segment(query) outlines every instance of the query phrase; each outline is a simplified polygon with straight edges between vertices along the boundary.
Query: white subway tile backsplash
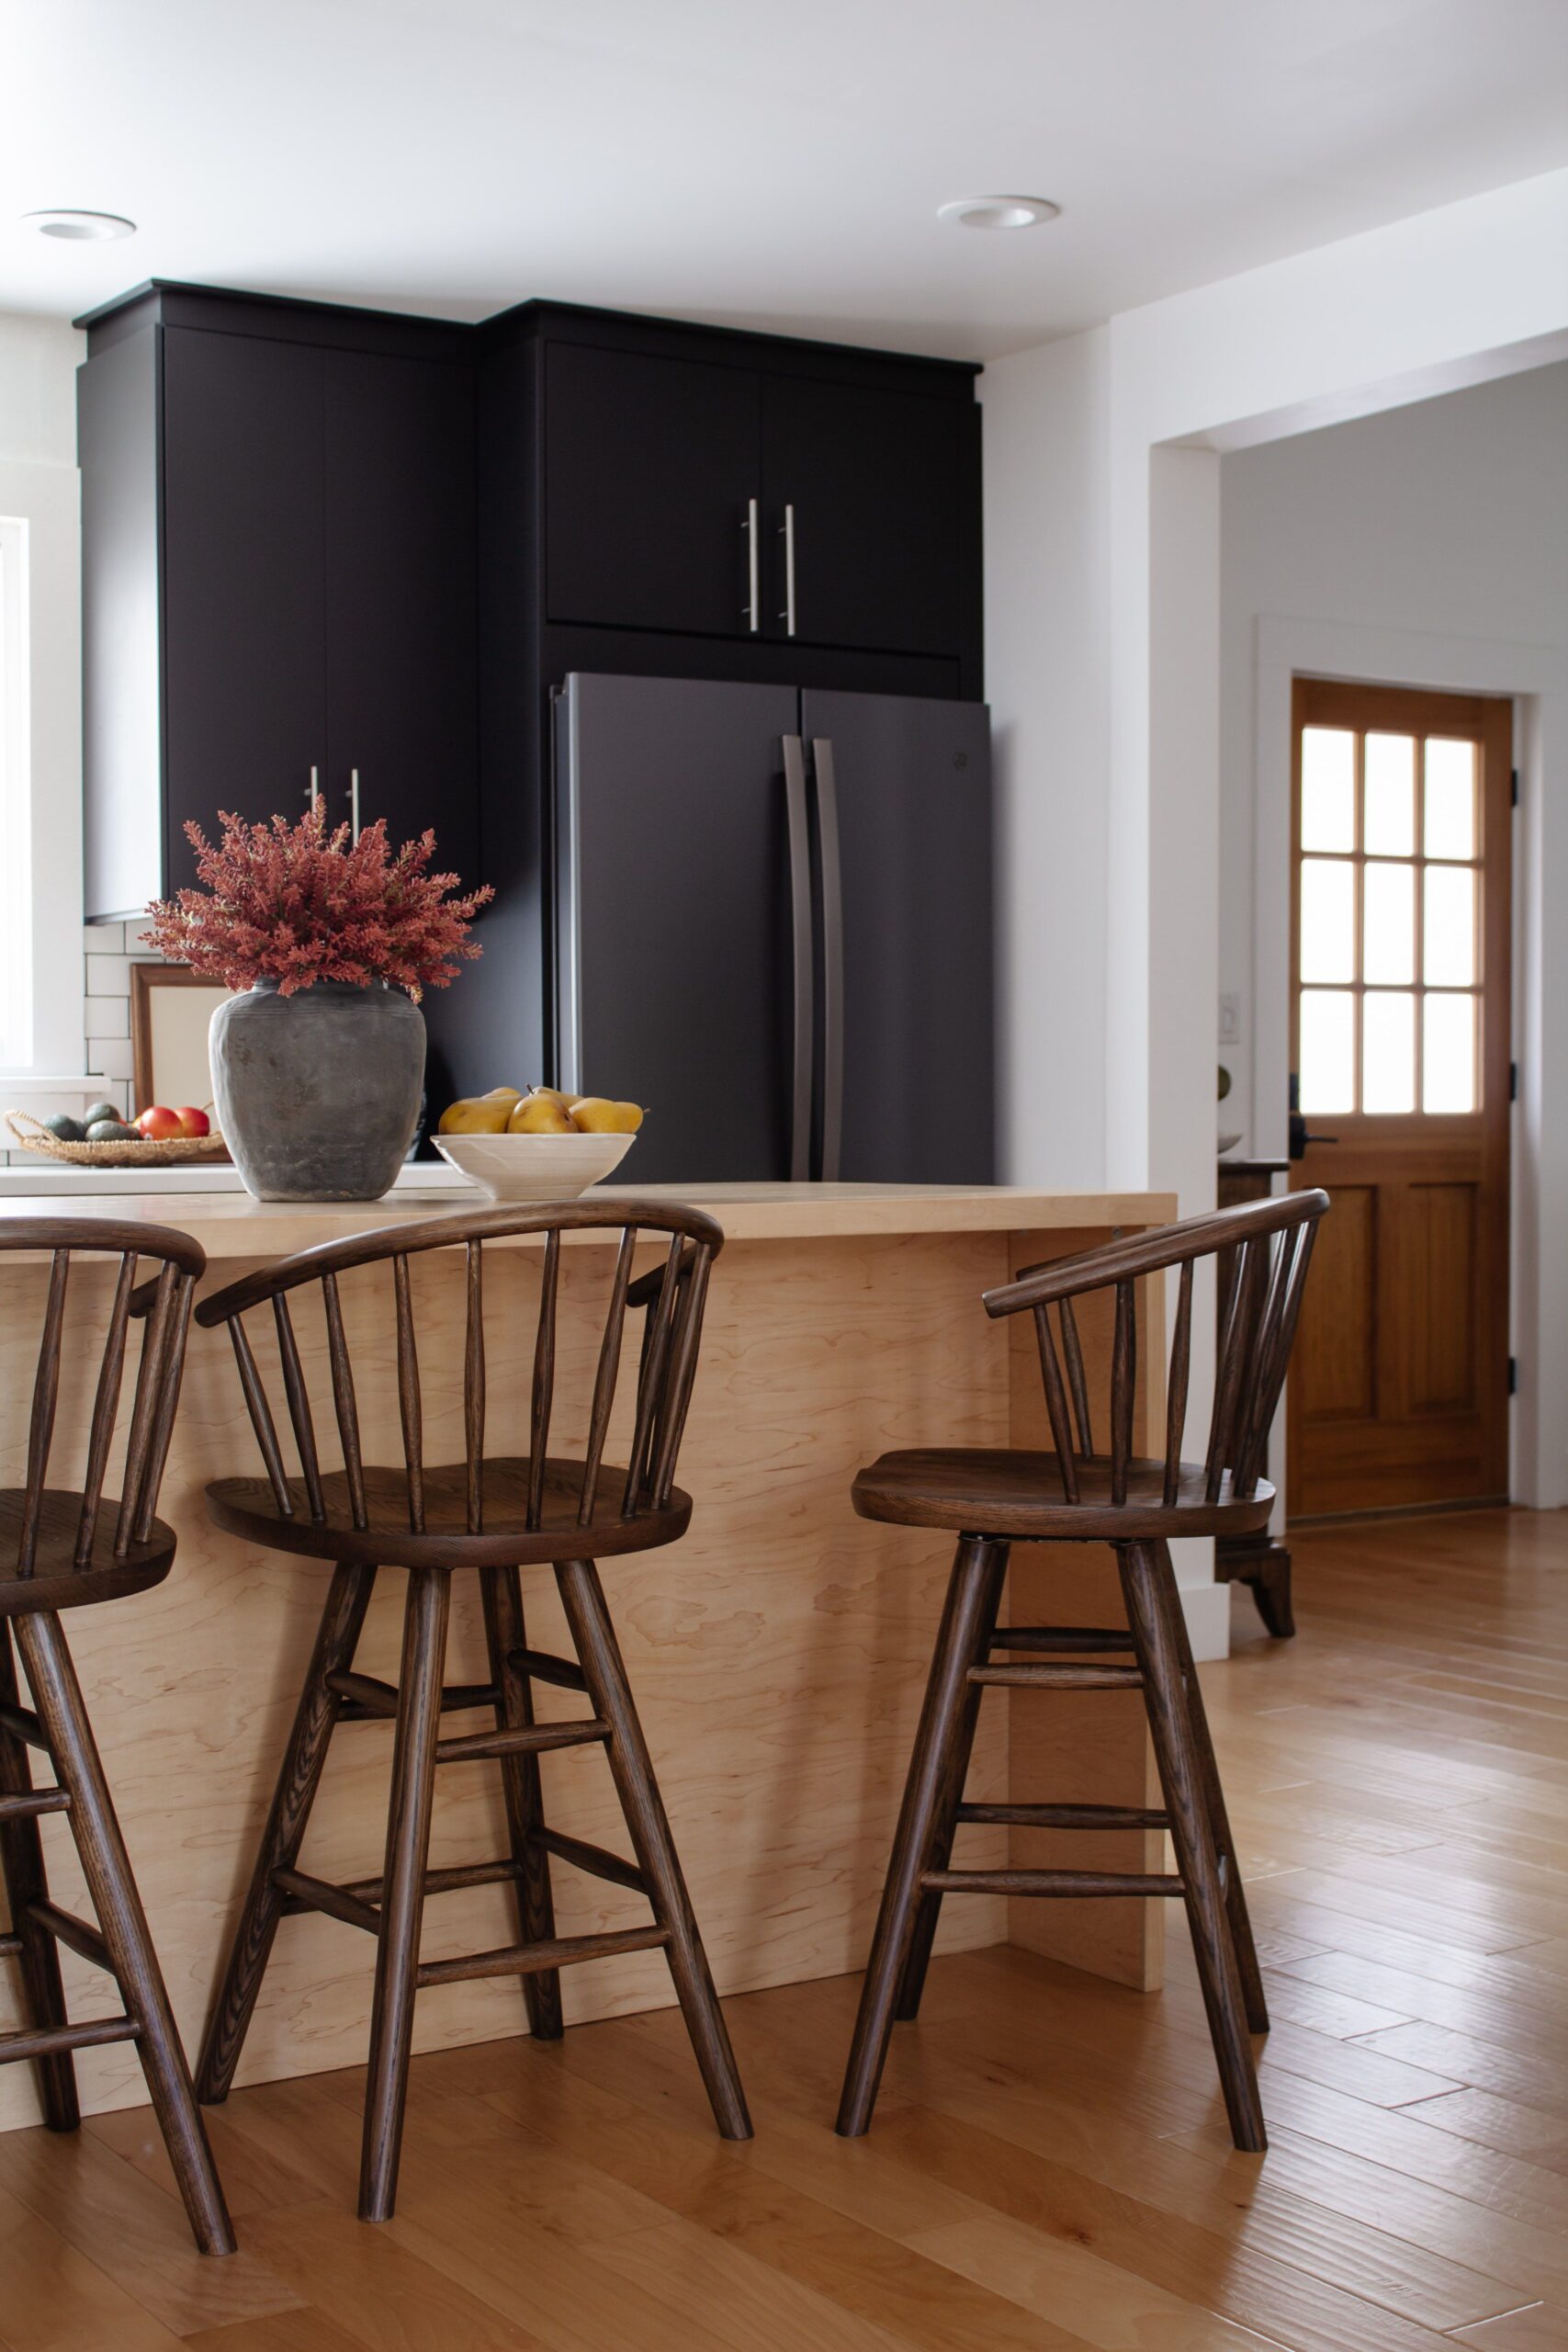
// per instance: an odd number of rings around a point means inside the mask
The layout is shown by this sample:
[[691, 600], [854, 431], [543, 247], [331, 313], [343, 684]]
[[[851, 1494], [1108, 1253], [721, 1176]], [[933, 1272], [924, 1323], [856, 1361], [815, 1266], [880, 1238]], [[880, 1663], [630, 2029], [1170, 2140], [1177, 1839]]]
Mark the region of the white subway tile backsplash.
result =
[[84, 949], [87, 955], [119, 955], [125, 951], [125, 924], [117, 922], [87, 925], [84, 927]]
[[[130, 997], [131, 960], [128, 956], [88, 956], [85, 960], [86, 993], [89, 1002], [96, 999]], [[89, 1022], [86, 1025], [107, 1033], [112, 1024]]]
[[129, 993], [101, 995], [90, 994], [86, 997], [84, 1009], [85, 1027], [89, 1037], [130, 1036]]
[[129, 1034], [118, 1036], [100, 1036], [90, 1035], [87, 1041], [87, 1065], [91, 1072], [109, 1080], [130, 1080], [132, 1075], [131, 1048]]

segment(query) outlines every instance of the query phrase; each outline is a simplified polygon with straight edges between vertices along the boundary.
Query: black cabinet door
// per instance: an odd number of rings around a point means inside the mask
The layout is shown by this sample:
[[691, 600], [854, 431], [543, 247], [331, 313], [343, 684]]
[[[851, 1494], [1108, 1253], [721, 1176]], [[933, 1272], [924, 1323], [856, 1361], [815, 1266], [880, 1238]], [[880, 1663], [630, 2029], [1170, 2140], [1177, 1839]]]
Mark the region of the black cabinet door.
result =
[[[817, 644], [909, 652], [956, 652], [962, 644], [962, 483], [966, 410], [960, 403], [933, 396], [779, 376], [766, 379], [763, 390], [764, 537], [770, 557], [767, 631]], [[795, 628], [791, 633], [784, 533], [787, 509], [793, 510]]]
[[213, 836], [220, 808], [259, 821], [279, 812], [296, 819], [308, 805], [312, 767], [323, 775], [326, 758], [322, 403], [323, 354], [309, 346], [190, 328], [164, 328], [163, 526], [164, 623], [165, 872], [169, 891], [195, 880], [195, 861], [182, 827], [193, 819]]
[[391, 846], [433, 827], [439, 867], [456, 869], [468, 885], [478, 880], [478, 828], [475, 386], [472, 368], [463, 363], [333, 351], [324, 357], [325, 621], [327, 716], [325, 786], [333, 821], [350, 819], [355, 775], [360, 823], [385, 818]]
[[680, 633], [743, 636], [750, 632], [747, 503], [761, 495], [761, 379], [749, 369], [553, 342], [546, 350], [546, 499], [547, 598], [549, 619]]

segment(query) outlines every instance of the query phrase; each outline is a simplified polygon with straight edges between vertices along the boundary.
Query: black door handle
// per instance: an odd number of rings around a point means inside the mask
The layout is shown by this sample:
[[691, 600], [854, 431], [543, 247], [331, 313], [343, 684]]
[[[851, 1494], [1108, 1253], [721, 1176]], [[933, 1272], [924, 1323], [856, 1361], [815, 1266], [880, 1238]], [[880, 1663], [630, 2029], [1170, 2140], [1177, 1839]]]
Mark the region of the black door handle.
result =
[[1336, 1144], [1340, 1139], [1337, 1136], [1323, 1135], [1309, 1133], [1304, 1116], [1292, 1109], [1288, 1117], [1288, 1156], [1292, 1162], [1303, 1159], [1309, 1144]]

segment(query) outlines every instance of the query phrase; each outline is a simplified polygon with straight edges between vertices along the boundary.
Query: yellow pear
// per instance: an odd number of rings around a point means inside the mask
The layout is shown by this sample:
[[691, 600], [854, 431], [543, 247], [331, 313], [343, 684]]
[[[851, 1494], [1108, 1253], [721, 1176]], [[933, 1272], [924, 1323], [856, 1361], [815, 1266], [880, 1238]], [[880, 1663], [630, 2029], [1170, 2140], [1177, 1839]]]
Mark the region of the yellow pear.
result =
[[487, 1091], [486, 1094], [480, 1099], [484, 1101], [499, 1101], [505, 1100], [509, 1104], [522, 1099], [524, 1091], [507, 1086], [500, 1086]]
[[511, 1104], [503, 1100], [463, 1098], [451, 1104], [441, 1115], [437, 1132], [443, 1134], [500, 1134], [506, 1130]]
[[532, 1095], [556, 1102], [566, 1111], [570, 1111], [576, 1103], [586, 1098], [553, 1088], [539, 1086], [531, 1089]]
[[537, 1091], [513, 1104], [506, 1132], [514, 1135], [569, 1135], [574, 1132], [572, 1122], [558, 1099], [552, 1095]]
[[611, 1101], [605, 1098], [586, 1097], [579, 1099], [572, 1106], [570, 1116], [572, 1125], [581, 1133], [635, 1134], [640, 1126], [644, 1114], [642, 1109], [634, 1102]]

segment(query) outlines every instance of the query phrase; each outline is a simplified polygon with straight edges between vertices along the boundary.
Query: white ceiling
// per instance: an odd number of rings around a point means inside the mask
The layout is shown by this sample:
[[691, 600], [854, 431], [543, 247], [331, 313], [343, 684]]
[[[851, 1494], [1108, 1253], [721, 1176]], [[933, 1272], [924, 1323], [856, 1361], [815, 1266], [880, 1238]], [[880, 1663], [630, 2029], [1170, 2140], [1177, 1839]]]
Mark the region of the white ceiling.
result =
[[[479, 318], [531, 294], [978, 357], [1020, 348], [1150, 300], [1568, 163], [1568, 4], [1563, 0], [0, 0], [0, 308], [73, 315], [152, 276]], [[1045, 195], [1065, 207], [1058, 223], [987, 236], [936, 222], [941, 201], [989, 189]], [[98, 247], [60, 244], [19, 224], [28, 209], [68, 206], [125, 212], [141, 224], [134, 240]]]

